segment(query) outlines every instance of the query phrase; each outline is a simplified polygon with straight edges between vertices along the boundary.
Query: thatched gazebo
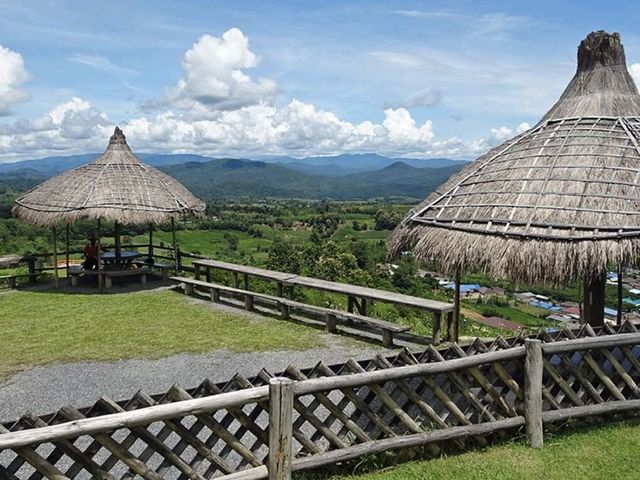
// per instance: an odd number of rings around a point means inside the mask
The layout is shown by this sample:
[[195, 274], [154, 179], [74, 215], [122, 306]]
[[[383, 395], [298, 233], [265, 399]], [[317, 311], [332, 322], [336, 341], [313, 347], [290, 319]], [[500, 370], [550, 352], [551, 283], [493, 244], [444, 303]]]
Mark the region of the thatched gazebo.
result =
[[[166, 174], [141, 162], [129, 148], [122, 130], [116, 127], [105, 152], [93, 162], [65, 172], [44, 182], [16, 200], [12, 211], [14, 216], [27, 222], [52, 228], [54, 235], [54, 255], [57, 256], [55, 241], [56, 237], [56, 225], [67, 224], [67, 252], [68, 248], [68, 225], [80, 219], [97, 220], [99, 243], [101, 221], [115, 222], [115, 255], [120, 253], [119, 224], [149, 224], [152, 232], [152, 225], [171, 221], [173, 236], [174, 252], [176, 251], [175, 232], [175, 219], [186, 214], [202, 215], [206, 204], [194, 196], [181, 184]], [[57, 284], [57, 258], [55, 276]]]
[[393, 234], [390, 248], [392, 255], [411, 248], [418, 260], [435, 262], [443, 271], [456, 276], [458, 287], [460, 271], [472, 269], [482, 270], [493, 276], [520, 282], [560, 284], [584, 278], [583, 318], [593, 325], [602, 325], [607, 267], [635, 264], [640, 252], [640, 95], [628, 72], [619, 34], [599, 31], [590, 34], [579, 44], [577, 72], [558, 101], [534, 127], [493, 149], [469, 165], [442, 185], [409, 214]]

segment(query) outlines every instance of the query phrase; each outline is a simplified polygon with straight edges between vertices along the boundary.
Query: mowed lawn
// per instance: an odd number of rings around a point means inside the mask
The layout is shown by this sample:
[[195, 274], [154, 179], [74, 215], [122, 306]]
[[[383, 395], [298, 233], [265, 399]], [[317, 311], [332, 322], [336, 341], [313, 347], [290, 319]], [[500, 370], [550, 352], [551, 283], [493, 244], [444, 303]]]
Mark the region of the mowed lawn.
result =
[[640, 478], [636, 453], [640, 451], [640, 426], [618, 425], [574, 433], [546, 439], [544, 448], [539, 450], [530, 449], [523, 443], [513, 443], [433, 460], [409, 463], [374, 473], [332, 478], [344, 480], [420, 480], [424, 479], [435, 480], [445, 479], [468, 480], [567, 480], [572, 479], [589, 480], [614, 479], [619, 480]]
[[178, 293], [169, 291], [114, 294], [75, 294], [51, 292], [6, 291], [0, 295], [0, 378], [33, 366], [56, 362], [95, 360], [105, 361], [132, 358], [156, 358], [179, 353], [200, 353], [218, 349], [237, 351], [303, 350], [322, 345], [319, 331], [310, 327], [270, 318], [253, 319], [243, 315], [216, 310]]

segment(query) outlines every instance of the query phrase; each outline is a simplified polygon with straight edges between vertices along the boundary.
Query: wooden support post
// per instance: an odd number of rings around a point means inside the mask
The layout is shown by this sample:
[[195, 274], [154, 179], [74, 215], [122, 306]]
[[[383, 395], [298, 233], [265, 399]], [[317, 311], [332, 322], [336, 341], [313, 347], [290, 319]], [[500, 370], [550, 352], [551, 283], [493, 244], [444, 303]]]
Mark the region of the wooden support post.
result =
[[434, 312], [433, 327], [433, 345], [440, 345], [441, 335], [441, 326], [442, 316], [441, 312]]
[[210, 291], [210, 295], [211, 301], [216, 303], [220, 301], [219, 289], [215, 288], [211, 288]]
[[390, 330], [386, 329], [382, 329], [382, 332], [383, 346], [387, 348], [394, 348], [393, 337], [393, 332]]
[[362, 316], [367, 316], [368, 306], [368, 301], [365, 297], [361, 298], [361, 304], [359, 309]]
[[149, 237], [148, 254], [149, 259], [153, 259], [154, 252], [153, 237], [153, 225], [151, 222], [149, 225]]
[[458, 325], [455, 319], [455, 312], [453, 311], [447, 313], [447, 333], [449, 342], [458, 343], [458, 336], [459, 332], [458, 329]]
[[457, 343], [458, 341], [459, 326], [460, 316], [460, 294], [461, 274], [461, 270], [459, 266], [456, 270], [455, 275], [454, 281], [455, 285], [454, 292], [454, 309], [452, 321], [453, 327], [450, 324], [449, 329], [449, 341]]
[[277, 296], [279, 297], [283, 297], [283, 283], [281, 282], [277, 282]]
[[194, 264], [193, 266], [194, 270], [194, 279], [199, 280], [200, 278], [200, 267], [198, 264]]
[[233, 288], [238, 288], [239, 284], [238, 272], [234, 271], [233, 273], [232, 271], [232, 284]]
[[184, 286], [184, 291], [186, 295], [192, 295], [194, 292], [194, 287], [193, 285], [189, 283], [185, 283]]
[[289, 319], [290, 317], [290, 308], [288, 304], [281, 302], [279, 304], [281, 316], [282, 319]]
[[98, 283], [99, 289], [102, 289], [103, 285], [102, 266], [102, 262], [101, 257], [102, 257], [101, 234], [101, 221], [98, 217], [97, 224], [97, 239], [96, 243], [97, 249], [97, 261]]
[[34, 285], [37, 281], [36, 262], [36, 258], [34, 257], [27, 257], [27, 261], [29, 277], [29, 283]]
[[205, 280], [209, 283], [213, 282], [212, 281], [211, 269], [208, 265], [205, 270]]
[[245, 290], [249, 290], [249, 275], [245, 273], [243, 276], [244, 284], [244, 288]]
[[623, 283], [622, 279], [623, 273], [623, 267], [620, 263], [618, 267], [617, 280], [617, 315], [616, 322], [618, 326], [622, 325], [623, 315]]
[[534, 339], [525, 339], [525, 358], [524, 405], [525, 427], [529, 443], [532, 448], [541, 448], [543, 444], [542, 400], [543, 362], [542, 345], [540, 340]]
[[121, 264], [121, 244], [120, 227], [119, 222], [115, 221], [114, 224], [114, 241], [115, 259], [117, 264]]
[[337, 320], [336, 315], [329, 313], [327, 313], [325, 317], [326, 325], [326, 331], [330, 333], [335, 333], [337, 330]]
[[171, 216], [172, 239], [172, 244], [174, 256], [175, 270], [175, 275], [179, 275], [180, 269], [180, 264], [179, 266], [180, 258], [176, 238], [175, 219]]
[[69, 273], [70, 269], [69, 265], [70, 259], [70, 255], [69, 251], [70, 249], [70, 227], [69, 223], [66, 224], [65, 233], [65, 247], [66, 269], [66, 277], [69, 278]]
[[254, 306], [254, 299], [253, 295], [245, 294], [244, 297], [245, 309], [249, 311], [253, 310]]
[[349, 313], [353, 313], [354, 311], [355, 298], [353, 296], [349, 295], [348, 298], [348, 302], [347, 309]]
[[57, 235], [56, 226], [52, 227], [53, 241], [53, 250], [54, 272], [54, 288], [59, 288], [59, 279], [58, 266], [57, 243]]
[[293, 380], [282, 377], [276, 377], [269, 380], [269, 446], [268, 469], [269, 480], [291, 480], [293, 405], [294, 401]]
[[602, 327], [604, 324], [604, 318], [606, 273], [604, 272], [597, 276], [585, 278], [584, 287], [584, 321], [593, 327]]

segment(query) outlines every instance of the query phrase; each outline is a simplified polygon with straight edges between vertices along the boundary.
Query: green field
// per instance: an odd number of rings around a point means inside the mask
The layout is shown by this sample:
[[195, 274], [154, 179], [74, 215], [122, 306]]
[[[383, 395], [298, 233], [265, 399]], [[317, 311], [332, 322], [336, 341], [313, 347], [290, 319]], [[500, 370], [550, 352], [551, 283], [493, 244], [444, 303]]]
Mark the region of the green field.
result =
[[[381, 467], [381, 471], [366, 474], [329, 477], [344, 480], [424, 480], [454, 479], [459, 480], [570, 480], [574, 479], [587, 480], [629, 480], [639, 478], [636, 452], [640, 451], [640, 426], [619, 425], [578, 432], [546, 439], [544, 449], [533, 450], [520, 441], [457, 455], [425, 461], [407, 463], [396, 467], [389, 467], [379, 459], [365, 459], [356, 467], [356, 471], [371, 470]], [[300, 477], [312, 479], [329, 478], [325, 475], [304, 475]]]
[[181, 353], [201, 353], [219, 349], [238, 351], [303, 350], [321, 346], [321, 332], [311, 327], [265, 317], [256, 321], [243, 315], [218, 311], [204, 304], [200, 304], [181, 294], [169, 291], [114, 294], [82, 294], [28, 291], [4, 291], [0, 297], [0, 377], [35, 366], [49, 363], [94, 360], [107, 361], [131, 358], [155, 358]]

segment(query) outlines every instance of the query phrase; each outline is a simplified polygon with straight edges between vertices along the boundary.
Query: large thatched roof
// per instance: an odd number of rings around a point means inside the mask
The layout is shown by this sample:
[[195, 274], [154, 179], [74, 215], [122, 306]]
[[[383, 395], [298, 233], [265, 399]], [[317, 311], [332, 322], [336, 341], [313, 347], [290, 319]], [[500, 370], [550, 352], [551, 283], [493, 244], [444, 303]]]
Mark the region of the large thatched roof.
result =
[[205, 204], [194, 196], [181, 184], [169, 176], [141, 162], [131, 151], [121, 130], [117, 126], [104, 154], [91, 163], [63, 173], [44, 182], [16, 200], [13, 210], [14, 216], [42, 226], [51, 226], [61, 223], [70, 223], [81, 218], [117, 221], [124, 224], [141, 223], [159, 223], [186, 213], [199, 214], [204, 212]]
[[488, 152], [446, 182], [410, 213], [392, 237], [391, 248], [394, 253], [410, 247], [421, 260], [433, 259], [446, 270], [482, 268], [494, 276], [527, 281], [562, 281], [599, 274], [610, 264], [635, 262], [640, 252], [640, 95], [627, 70], [623, 48], [618, 33], [593, 32], [579, 46], [577, 72], [558, 101], [536, 126]]

